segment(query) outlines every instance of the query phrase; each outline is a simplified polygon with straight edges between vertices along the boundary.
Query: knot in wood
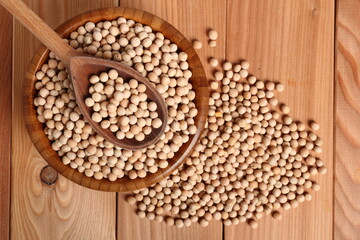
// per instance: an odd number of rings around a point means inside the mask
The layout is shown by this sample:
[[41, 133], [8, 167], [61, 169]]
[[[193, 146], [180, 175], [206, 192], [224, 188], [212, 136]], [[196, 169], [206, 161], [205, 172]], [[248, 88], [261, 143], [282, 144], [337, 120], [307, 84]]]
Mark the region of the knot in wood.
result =
[[49, 166], [45, 166], [41, 171], [40, 175], [41, 181], [48, 185], [52, 185], [56, 182], [58, 178], [58, 174], [55, 169], [48, 165]]

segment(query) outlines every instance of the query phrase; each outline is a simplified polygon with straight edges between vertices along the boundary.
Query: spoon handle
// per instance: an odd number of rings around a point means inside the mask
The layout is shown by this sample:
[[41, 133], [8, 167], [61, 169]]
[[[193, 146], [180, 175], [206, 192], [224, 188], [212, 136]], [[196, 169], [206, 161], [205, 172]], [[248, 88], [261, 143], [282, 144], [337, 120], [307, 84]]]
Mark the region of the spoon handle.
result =
[[76, 51], [71, 47], [52, 29], [36, 14], [26, 5], [20, 0], [0, 0], [0, 4], [2, 5], [14, 16], [29, 30], [45, 45], [58, 57], [64, 62], [65, 66], [69, 66], [69, 61], [72, 56], [78, 55]]

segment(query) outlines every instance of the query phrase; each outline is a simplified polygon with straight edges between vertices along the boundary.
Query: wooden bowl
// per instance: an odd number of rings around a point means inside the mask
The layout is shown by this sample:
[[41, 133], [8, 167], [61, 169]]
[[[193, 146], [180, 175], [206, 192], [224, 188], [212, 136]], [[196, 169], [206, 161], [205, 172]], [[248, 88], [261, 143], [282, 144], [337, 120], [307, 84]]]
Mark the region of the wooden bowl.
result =
[[108, 8], [90, 11], [79, 15], [67, 21], [56, 29], [57, 32], [63, 37], [68, 37], [70, 33], [82, 25], [89, 21], [97, 22], [105, 20], [112, 20], [121, 17], [133, 20], [152, 27], [154, 31], [160, 32], [168, 39], [177, 44], [180, 49], [188, 54], [188, 63], [193, 75], [190, 80], [196, 93], [195, 104], [198, 110], [198, 114], [195, 119], [195, 124], [198, 129], [195, 135], [191, 135], [189, 141], [183, 145], [171, 160], [169, 160], [169, 166], [145, 177], [131, 180], [127, 177], [122, 178], [112, 182], [107, 179], [98, 180], [88, 177], [67, 165], [64, 165], [56, 152], [52, 149], [50, 141], [44, 132], [44, 125], [37, 120], [37, 113], [33, 101], [36, 96], [35, 82], [36, 82], [35, 74], [48, 59], [49, 50], [42, 46], [38, 49], [33, 58], [29, 69], [26, 74], [26, 79], [24, 87], [23, 106], [24, 116], [27, 129], [33, 143], [43, 158], [57, 171], [63, 176], [76, 183], [89, 188], [97, 190], [115, 192], [122, 192], [131, 191], [147, 187], [160, 181], [169, 175], [182, 164], [185, 159], [191, 154], [200, 137], [205, 124], [208, 112], [208, 106], [209, 94], [208, 81], [199, 58], [189, 41], [174, 27], [162, 19], [150, 13], [136, 9], [118, 7], [120, 8]]

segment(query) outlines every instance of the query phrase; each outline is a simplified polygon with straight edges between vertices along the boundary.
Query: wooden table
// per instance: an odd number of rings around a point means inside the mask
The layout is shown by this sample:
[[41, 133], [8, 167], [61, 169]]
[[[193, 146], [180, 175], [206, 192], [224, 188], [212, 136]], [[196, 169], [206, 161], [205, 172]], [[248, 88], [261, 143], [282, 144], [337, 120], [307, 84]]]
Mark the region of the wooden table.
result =
[[79, 13], [92, 9], [119, 5], [138, 8], [151, 12], [167, 20], [180, 30], [190, 39], [197, 38], [207, 45], [206, 29], [213, 28], [218, 31], [220, 37], [216, 48], [203, 47], [199, 52], [210, 78], [211, 72], [206, 60], [209, 56], [236, 61], [247, 59], [251, 64], [250, 72], [262, 79], [284, 82], [286, 89], [279, 97], [289, 105], [295, 118], [304, 122], [315, 118], [321, 125], [320, 135], [324, 140], [325, 144], [322, 156], [329, 170], [327, 174], [318, 178], [322, 189], [314, 196], [313, 200], [284, 213], [283, 221], [277, 221], [268, 216], [261, 220], [258, 229], [252, 230], [245, 223], [225, 228], [219, 221], [212, 221], [209, 227], [203, 228], [196, 224], [188, 228], [178, 229], [154, 222], [139, 219], [123, 198], [123, 194], [97, 192], [79, 186], [61, 177], [54, 185], [48, 186], [42, 183], [39, 176], [41, 169], [46, 165], [33, 146], [26, 132], [22, 115], [21, 96], [25, 70], [39, 43], [26, 29], [0, 8], [0, 147], [0, 239], [142, 239], [182, 239], [186, 240], [199, 239], [302, 239], [359, 239], [360, 229], [360, 160], [360, 105], [357, 100], [360, 95], [360, 2], [356, 0], [306, 0], [97, 0], [62, 0], [54, 1], [26, 0], [25, 2], [53, 27]]

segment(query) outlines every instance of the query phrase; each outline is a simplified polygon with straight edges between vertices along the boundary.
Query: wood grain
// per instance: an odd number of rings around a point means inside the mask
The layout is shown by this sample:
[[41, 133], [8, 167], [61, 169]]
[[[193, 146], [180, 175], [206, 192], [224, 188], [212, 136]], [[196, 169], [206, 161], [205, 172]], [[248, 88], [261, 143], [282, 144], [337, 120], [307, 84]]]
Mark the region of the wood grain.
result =
[[360, 85], [360, 17], [359, 13], [360, 9], [360, 2], [355, 0], [338, 0], [337, 21], [336, 56], [336, 90], [335, 94], [336, 110], [335, 167], [335, 189], [334, 193], [335, 200], [334, 223], [334, 239], [338, 240], [353, 239], [358, 239], [360, 232], [360, 210], [358, 202], [360, 199], [360, 164], [359, 160], [360, 148], [360, 107], [359, 103]]
[[225, 228], [224, 236], [226, 240], [235, 239], [309, 239], [326, 240], [332, 238], [333, 225], [332, 221], [333, 207], [332, 199], [333, 193], [333, 83], [334, 27], [334, 1], [321, 0], [311, 1], [276, 1], [246, 0], [242, 1], [227, 0], [227, 58], [233, 62], [243, 58], [250, 62], [250, 73], [263, 80], [281, 81], [285, 86], [285, 91], [277, 95], [281, 101], [287, 103], [291, 110], [290, 115], [306, 124], [309, 119], [314, 119], [321, 124], [321, 128], [318, 134], [324, 141], [323, 153], [320, 155], [329, 171], [326, 175], [318, 178], [322, 189], [314, 195], [312, 201], [302, 204], [297, 208], [285, 212], [281, 221], [277, 221], [268, 216], [259, 221], [259, 228], [254, 230], [244, 224]]
[[[125, 7], [133, 7], [150, 12], [166, 20], [180, 30], [189, 40], [198, 39], [203, 42], [203, 48], [197, 51], [204, 66], [208, 77], [211, 77], [211, 69], [207, 62], [208, 57], [213, 56], [220, 60], [224, 59], [225, 55], [225, 19], [226, 11], [225, 6], [226, 0], [208, 0], [205, 5], [203, 0], [189, 0], [185, 1], [179, 0], [157, 0], [153, 1], [141, 0], [121, 0], [120, 6]], [[190, 227], [179, 229], [175, 227], [170, 227], [165, 224], [147, 220], [139, 219], [132, 208], [124, 201], [124, 194], [119, 194], [118, 201], [118, 212], [117, 233], [118, 239], [139, 239], [143, 240], [152, 239], [160, 239], [182, 240], [222, 239], [222, 226], [221, 222], [215, 221], [211, 221], [207, 228], [202, 228], [199, 224], [194, 224]], [[210, 27], [216, 29], [219, 33], [219, 38], [217, 41], [218, 47], [214, 48], [210, 48], [207, 44], [208, 39], [206, 32]]]
[[[333, 166], [333, 101], [334, 79], [333, 75], [334, 1], [318, 0], [271, 0], [267, 1], [255, 0], [225, 0], [217, 1], [185, 0], [121, 0], [121, 5], [149, 11], [162, 17], [180, 29], [188, 38], [200, 38], [204, 47], [198, 51], [209, 75], [210, 67], [203, 61], [211, 55], [224, 60], [226, 55], [231, 60], [248, 59], [251, 64], [251, 72], [260, 78], [280, 81], [285, 84], [286, 90], [278, 96], [291, 107], [291, 115], [304, 122], [311, 118], [321, 123], [320, 135], [325, 143], [322, 158], [329, 170], [327, 174], [319, 178], [322, 188], [311, 201], [284, 213], [283, 220], [278, 222], [268, 216], [260, 221], [258, 229], [252, 230], [244, 224], [225, 228], [224, 234], [220, 222], [212, 221], [207, 229], [196, 225], [181, 230], [151, 221], [139, 219], [120, 194], [118, 198], [117, 224], [115, 218], [114, 195], [85, 189], [60, 177], [57, 183], [49, 187], [40, 182], [39, 174], [45, 163], [32, 145], [25, 131], [21, 108], [21, 90], [25, 69], [39, 42], [16, 21], [14, 31], [14, 64], [12, 130], [12, 194], [11, 221], [12, 239], [54, 239], [81, 239], [86, 238], [115, 239], [115, 223], [117, 239], [222, 239], [222, 234], [228, 239], [333, 239], [333, 226], [335, 239], [358, 239], [360, 219], [358, 203], [360, 187], [360, 168], [358, 159], [360, 143], [359, 115], [360, 111], [358, 100], [360, 84], [359, 75], [360, 4], [358, 0], [338, 0], [336, 76], [335, 93], [336, 110], [335, 161], [335, 192], [332, 188]], [[118, 3], [112, 0], [90, 1], [85, 0], [63, 1], [26, 0], [26, 2], [54, 27], [69, 17], [96, 6], [109, 6]], [[211, 26], [221, 33], [215, 49], [207, 47], [204, 30]], [[5, 213], [2, 206], [0, 214], [1, 224]], [[6, 146], [2, 135], [0, 148]], [[1, 63], [6, 51], [1, 49]], [[0, 201], [4, 199], [2, 184]], [[0, 240], [7, 233], [1, 231]], [[334, 213], [335, 226], [331, 225]], [[12, 24], [1, 24], [1, 28]], [[331, 203], [335, 195], [335, 206]], [[2, 77], [0, 83], [7, 82]], [[1, 84], [1, 94], [4, 89]], [[4, 96], [0, 94], [1, 102]]]
[[61, 39], [57, 33], [51, 28], [36, 14], [25, 4], [21, 1], [4, 0], [0, 0], [0, 3], [19, 21], [30, 31], [44, 44], [50, 49], [59, 57], [60, 57], [66, 66], [70, 65], [69, 64], [69, 60], [71, 56], [78, 55], [74, 50], [74, 49]]
[[10, 235], [10, 191], [10, 184], [11, 175], [10, 177], [11, 147], [11, 106], [12, 102], [11, 81], [12, 72], [11, 71], [12, 61], [11, 63], [12, 55], [12, 17], [4, 8], [0, 7], [0, 54], [0, 97], [0, 152], [0, 239], [8, 239]]
[[[22, 89], [25, 72], [32, 56], [40, 44], [19, 22], [15, 21], [13, 31], [13, 63], [13, 89], [14, 93], [12, 115], [12, 153], [11, 230], [11, 239], [115, 239], [115, 219], [116, 199], [115, 194], [92, 191], [74, 184], [62, 177], [52, 186], [45, 185], [40, 179], [40, 172], [46, 164], [34, 148], [26, 132], [22, 110]], [[117, 5], [117, 1], [105, 0], [91, 2], [84, 0], [48, 1], [29, 0], [24, 1], [49, 24], [54, 27], [65, 20], [81, 12], [94, 8]]]

